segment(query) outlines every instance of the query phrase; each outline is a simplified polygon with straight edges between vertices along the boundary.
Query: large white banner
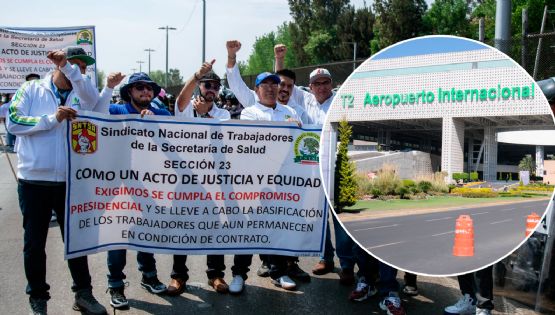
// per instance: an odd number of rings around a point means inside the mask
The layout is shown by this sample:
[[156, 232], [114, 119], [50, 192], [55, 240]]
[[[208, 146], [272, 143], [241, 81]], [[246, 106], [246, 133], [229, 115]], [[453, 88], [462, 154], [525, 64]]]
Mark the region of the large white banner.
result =
[[[61, 49], [67, 46], [81, 46], [89, 56], [96, 58], [94, 26], [76, 26], [78, 27], [56, 28], [28, 28], [0, 27], [0, 93], [14, 93], [25, 81], [25, 76], [31, 73], [39, 74], [41, 78], [56, 67], [51, 62], [47, 57], [47, 53], [52, 50]], [[87, 68], [87, 74], [92, 78], [92, 82], [96, 85], [96, 64]]]
[[224, 122], [210, 119], [175, 121], [173, 117], [153, 116], [140, 118], [135, 115], [110, 116], [81, 111], [79, 119], [68, 123], [68, 164], [65, 249], [66, 258], [112, 249], [127, 248], [150, 252], [184, 254], [240, 254], [257, 253], [295, 255], [318, 255], [323, 251], [327, 209], [327, 204], [319, 174], [318, 155], [320, 129], [310, 128], [302, 129], [291, 123], [230, 121]]

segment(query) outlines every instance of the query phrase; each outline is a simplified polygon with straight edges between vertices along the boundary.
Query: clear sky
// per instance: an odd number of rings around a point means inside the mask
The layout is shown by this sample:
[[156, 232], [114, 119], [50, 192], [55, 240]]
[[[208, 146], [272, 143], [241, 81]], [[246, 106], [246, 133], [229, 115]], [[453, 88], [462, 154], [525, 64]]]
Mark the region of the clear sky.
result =
[[[150, 48], [155, 50], [151, 56], [151, 70], [165, 70], [165, 31], [157, 28], [168, 25], [178, 29], [169, 33], [169, 68], [179, 68], [185, 80], [200, 67], [202, 59], [202, 0], [108, 0], [80, 1], [58, 0], [54, 1], [32, 0], [23, 1], [3, 1], [0, 26], [25, 27], [44, 27], [96, 25], [97, 68], [106, 72], [119, 71], [130, 73], [132, 68], [139, 68], [138, 60], [144, 61], [142, 68], [145, 73], [148, 68], [148, 54], [143, 50]], [[243, 43], [242, 48], [238, 55], [238, 60], [246, 60], [250, 54], [256, 37], [277, 30], [277, 26], [291, 19], [287, 0], [206, 0], [206, 59], [217, 59], [214, 67], [218, 74], [223, 75], [227, 56], [225, 45], [226, 40], [237, 39]], [[364, 0], [350, 0], [355, 7], [363, 7]]]

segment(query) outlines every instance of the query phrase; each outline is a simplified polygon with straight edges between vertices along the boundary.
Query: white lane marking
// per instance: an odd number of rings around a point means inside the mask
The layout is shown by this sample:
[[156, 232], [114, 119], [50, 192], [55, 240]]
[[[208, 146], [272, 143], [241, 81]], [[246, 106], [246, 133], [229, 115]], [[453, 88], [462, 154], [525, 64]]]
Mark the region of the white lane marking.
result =
[[447, 232], [441, 233], [431, 235], [432, 237], [435, 236], [439, 236], [449, 234], [453, 234], [454, 232], [455, 231], [451, 231]]
[[426, 222], [430, 222], [443, 220], [452, 219], [452, 217], [443, 217], [445, 218], [441, 218], [426, 220]]
[[400, 242], [389, 243], [387, 244], [378, 245], [370, 247], [365, 247], [369, 250], [377, 248], [389, 246], [398, 244], [403, 243], [404, 243], [404, 241], [400, 241]]
[[500, 223], [509, 222], [513, 220], [514, 219], [507, 219], [505, 220], [504, 220], [492, 222], [489, 224], [493, 224], [491, 225]]
[[510, 208], [506, 209], [501, 209], [498, 211], [508, 211], [517, 210], [517, 208]]
[[395, 227], [400, 225], [398, 224], [395, 224], [391, 225], [381, 226], [366, 228], [362, 229], [352, 230], [355, 232], [367, 230], [377, 229], [391, 227]]
[[488, 212], [482, 212], [480, 213], [475, 213], [471, 214], [471, 216], [485, 214], [490, 213]]

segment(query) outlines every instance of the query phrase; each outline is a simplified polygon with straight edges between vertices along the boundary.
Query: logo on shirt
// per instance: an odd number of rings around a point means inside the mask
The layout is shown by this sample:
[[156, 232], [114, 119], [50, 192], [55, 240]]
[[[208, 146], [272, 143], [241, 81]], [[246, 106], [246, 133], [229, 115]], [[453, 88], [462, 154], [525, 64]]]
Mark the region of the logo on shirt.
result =
[[320, 136], [313, 132], [304, 132], [295, 140], [294, 147], [294, 152], [295, 156], [294, 161], [295, 163], [304, 164], [310, 164], [314, 165], [319, 163], [319, 148]]
[[72, 146], [73, 150], [77, 153], [84, 154], [90, 154], [95, 152], [97, 148], [97, 126], [89, 121], [74, 121], [71, 125], [71, 130]]
[[79, 45], [92, 45], [93, 43], [93, 36], [91, 31], [89, 30], [82, 30], [78, 32], [76, 36], [77, 38], [76, 44]]

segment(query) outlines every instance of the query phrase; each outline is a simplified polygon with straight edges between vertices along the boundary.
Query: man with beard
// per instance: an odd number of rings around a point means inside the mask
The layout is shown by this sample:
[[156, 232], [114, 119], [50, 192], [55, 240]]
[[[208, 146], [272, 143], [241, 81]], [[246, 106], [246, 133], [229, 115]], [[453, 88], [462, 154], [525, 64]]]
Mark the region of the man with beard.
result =
[[[142, 116], [147, 115], [161, 115], [168, 116], [172, 115], [165, 109], [158, 109], [151, 106], [151, 102], [155, 95], [158, 95], [161, 89], [155, 82], [151, 80], [147, 74], [140, 72], [131, 75], [128, 82], [120, 90], [121, 98], [126, 102], [123, 104], [112, 104], [109, 108], [109, 113], [113, 115], [138, 114]], [[110, 304], [117, 309], [124, 309], [128, 308], [128, 302], [124, 294], [124, 284], [125, 274], [122, 272], [126, 264], [126, 249], [108, 251], [107, 262], [109, 272], [108, 277], [108, 285], [111, 298]], [[157, 276], [156, 263], [153, 253], [137, 252], [137, 261], [142, 275], [141, 286], [148, 291], [155, 294], [159, 294], [166, 291], [166, 286], [160, 282]]]
[[[208, 118], [216, 118], [222, 120], [230, 120], [230, 115], [228, 111], [215, 106], [215, 101], [220, 89], [220, 77], [212, 71], [212, 67], [216, 60], [210, 62], [205, 62], [198, 71], [194, 73], [192, 77], [185, 84], [177, 98], [176, 102], [177, 106], [175, 112], [175, 116], [191, 118], [195, 117]], [[193, 101], [191, 100], [194, 90], [198, 87], [200, 94]]]
[[[220, 78], [212, 70], [212, 66], [216, 60], [209, 62], [205, 62], [200, 68], [185, 84], [176, 100], [175, 116], [186, 118], [213, 118], [223, 120], [230, 120], [230, 113], [226, 110], [215, 106], [214, 102], [220, 88]], [[228, 293], [229, 287], [223, 278], [225, 268], [223, 255], [207, 255], [207, 270], [208, 284], [214, 288], [219, 293]], [[177, 296], [184, 292], [188, 278], [188, 269], [186, 266], [187, 255], [175, 255], [173, 265], [171, 276], [171, 281], [168, 286], [167, 295]], [[194, 91], [197, 86], [201, 94], [193, 100], [191, 100]]]
[[[85, 74], [87, 66], [94, 64], [95, 60], [79, 47], [66, 47], [65, 49], [49, 52], [47, 56], [57, 68], [41, 80], [34, 80], [24, 83], [15, 95], [9, 108], [8, 130], [18, 136], [18, 187], [19, 203], [23, 217], [24, 239], [24, 269], [28, 284], [26, 290], [31, 308], [31, 314], [47, 314], [47, 302], [50, 298], [49, 291], [50, 286], [46, 282], [46, 258], [45, 247], [52, 209], [56, 212], [59, 226], [63, 237], [66, 184], [66, 170], [67, 162], [65, 141], [67, 130], [63, 121], [75, 118], [79, 109], [92, 110], [98, 100], [98, 92]], [[89, 314], [106, 314], [106, 310], [92, 295], [91, 277], [89, 272], [87, 255], [66, 260], [73, 280], [72, 290], [75, 294], [74, 309], [83, 311]]]

